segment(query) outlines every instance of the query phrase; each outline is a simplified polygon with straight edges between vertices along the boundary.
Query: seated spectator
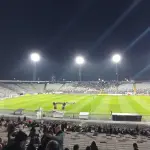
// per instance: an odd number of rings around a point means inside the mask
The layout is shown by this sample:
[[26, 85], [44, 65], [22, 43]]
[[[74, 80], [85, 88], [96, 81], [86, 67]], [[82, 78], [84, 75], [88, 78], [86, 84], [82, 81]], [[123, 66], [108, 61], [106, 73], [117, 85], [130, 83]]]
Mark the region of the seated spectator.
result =
[[86, 150], [91, 150], [91, 148], [92, 147], [88, 146], [87, 145]]
[[75, 146], [74, 144], [73, 150], [79, 150], [79, 145], [77, 143]]
[[137, 143], [133, 143], [133, 148], [134, 150], [138, 150], [138, 147]]
[[92, 141], [90, 148], [91, 146], [91, 150], [98, 150], [98, 148], [94, 140], [93, 143]]
[[58, 142], [53, 140], [52, 140], [47, 144], [46, 149], [47, 150], [60, 150], [60, 146]]

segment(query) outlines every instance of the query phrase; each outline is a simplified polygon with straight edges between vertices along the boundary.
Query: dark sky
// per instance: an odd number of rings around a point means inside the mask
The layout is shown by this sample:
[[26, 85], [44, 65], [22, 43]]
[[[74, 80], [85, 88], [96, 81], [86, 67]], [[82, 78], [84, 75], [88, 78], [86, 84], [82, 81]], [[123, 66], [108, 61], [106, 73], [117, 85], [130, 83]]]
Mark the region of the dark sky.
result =
[[[107, 80], [111, 80], [115, 79], [115, 65], [111, 63], [110, 58], [113, 53], [118, 52], [124, 56], [119, 66], [119, 79], [129, 78], [139, 80], [150, 80], [150, 34], [148, 28], [150, 24], [150, 0], [34, 0], [1, 0], [0, 5], [0, 79], [12, 79], [14, 78], [24, 80], [32, 80], [32, 72], [33, 66], [29, 58], [29, 54], [34, 51], [39, 52], [42, 58], [38, 65], [38, 77], [42, 80], [50, 80], [52, 75], [55, 75], [57, 80], [64, 78], [67, 80], [77, 80], [77, 75], [78, 67], [73, 63], [75, 55], [81, 55], [85, 56], [86, 62], [82, 70], [83, 76], [83, 80], [96, 80], [99, 78]], [[145, 31], [143, 37], [132, 46], [129, 46]], [[134, 3], [138, 4], [129, 11], [128, 10]]]

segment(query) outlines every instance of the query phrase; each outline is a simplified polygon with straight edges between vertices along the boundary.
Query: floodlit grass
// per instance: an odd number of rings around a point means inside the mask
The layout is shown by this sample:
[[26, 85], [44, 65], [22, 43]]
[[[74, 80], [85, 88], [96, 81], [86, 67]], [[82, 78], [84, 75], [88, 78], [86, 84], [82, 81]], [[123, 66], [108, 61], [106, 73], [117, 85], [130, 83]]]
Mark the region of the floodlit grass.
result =
[[[49, 111], [53, 109], [53, 102], [75, 102], [75, 104], [71, 104], [67, 105], [65, 110], [69, 113], [90, 112], [94, 114], [108, 114], [111, 112], [109, 111], [120, 113], [137, 113], [141, 114], [150, 115], [150, 96], [118, 96], [98, 95], [75, 95], [71, 94], [61, 95], [42, 94], [40, 95], [28, 95], [15, 98], [6, 99], [0, 101], [0, 108], [3, 109], [16, 109], [23, 108], [27, 110], [35, 110], [41, 107], [45, 110], [43, 111]], [[61, 110], [61, 105], [59, 105], [57, 109]]]

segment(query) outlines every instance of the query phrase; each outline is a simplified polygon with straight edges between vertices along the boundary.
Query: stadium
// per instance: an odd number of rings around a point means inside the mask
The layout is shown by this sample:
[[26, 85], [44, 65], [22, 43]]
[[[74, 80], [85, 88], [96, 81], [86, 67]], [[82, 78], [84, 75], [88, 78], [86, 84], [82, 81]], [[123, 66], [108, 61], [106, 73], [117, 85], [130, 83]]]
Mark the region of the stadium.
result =
[[147, 150], [150, 146], [150, 58], [150, 18], [150, 0], [94, 0], [68, 0], [28, 1], [23, 0], [21, 1], [1, 1], [0, 9], [1, 13], [0, 34], [0, 125], [0, 150]]
[[0, 134], [6, 142], [1, 143], [7, 147], [14, 146], [21, 147], [22, 142], [24, 142], [23, 149], [27, 149], [31, 148], [31, 150], [38, 149], [47, 150], [47, 146], [51, 150], [51, 144], [59, 147], [57, 150], [63, 150], [63, 146], [70, 149], [83, 149], [96, 150], [100, 147], [105, 150], [124, 149], [132, 149], [132, 145], [137, 150], [138, 146], [144, 150], [149, 146], [150, 133], [149, 125], [150, 117], [150, 112], [149, 108], [150, 104], [150, 82], [148, 81], [124, 80], [124, 81], [119, 80], [118, 67], [122, 57], [119, 53], [112, 56], [112, 60], [115, 65], [116, 80], [108, 81], [99, 79], [96, 81], [82, 81], [82, 67], [85, 62], [84, 56], [79, 56], [75, 57], [75, 62], [78, 66], [78, 81], [58, 81], [54, 78], [50, 81], [43, 81], [37, 80], [37, 63], [40, 59], [40, 55], [37, 53], [32, 53], [30, 57], [34, 64], [33, 75], [33, 80], [29, 81], [19, 80], [0, 80], [0, 117], [1, 115], [0, 124]]
[[[1, 85], [0, 89], [1, 91], [1, 95], [0, 107], [3, 112], [7, 112], [12, 114], [15, 110], [23, 109], [27, 115], [28, 114], [36, 116], [35, 110], [38, 110], [41, 106], [44, 115], [51, 116], [50, 112], [54, 110], [65, 112], [63, 117], [79, 118], [79, 112], [89, 112], [89, 119], [95, 119], [110, 120], [110, 112], [117, 113], [124, 113], [139, 114], [143, 116], [143, 121], [148, 121], [150, 113], [149, 107], [150, 103], [149, 91], [150, 87], [150, 82], [141, 82], [133, 83], [128, 81], [120, 82], [117, 88], [115, 82], [98, 81], [84, 82], [59, 82], [37, 81], [39, 82], [33, 81], [17, 81], [11, 80], [13, 81], [1, 81]], [[57, 109], [54, 109], [53, 102], [62, 103], [57, 105]], [[65, 107], [63, 110], [62, 105], [64, 103], [66, 103]]]

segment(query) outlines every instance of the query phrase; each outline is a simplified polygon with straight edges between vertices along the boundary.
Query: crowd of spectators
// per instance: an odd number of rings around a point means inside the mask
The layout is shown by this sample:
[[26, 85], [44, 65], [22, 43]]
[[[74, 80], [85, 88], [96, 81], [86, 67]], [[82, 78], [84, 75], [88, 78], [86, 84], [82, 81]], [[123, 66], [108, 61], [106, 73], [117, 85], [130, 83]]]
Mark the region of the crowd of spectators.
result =
[[[125, 128], [113, 127], [110, 125], [89, 125], [83, 126], [79, 124], [68, 124], [67, 122], [63, 122], [58, 124], [54, 122], [50, 121], [51, 122], [42, 122], [44, 121], [39, 122], [33, 121], [26, 119], [26, 117], [22, 120], [21, 121], [20, 116], [17, 120], [13, 120], [1, 118], [0, 121], [0, 128], [3, 128], [2, 127], [6, 129], [7, 135], [8, 140], [3, 140], [3, 138], [0, 138], [0, 150], [25, 150], [23, 149], [32, 150], [64, 150], [62, 149], [68, 150], [68, 148], [64, 147], [64, 143], [63, 143], [65, 136], [63, 135], [67, 134], [71, 134], [73, 132], [86, 133], [91, 132], [89, 133], [93, 133], [93, 136], [97, 136], [97, 134], [105, 133], [108, 134], [129, 134], [133, 136], [140, 135], [149, 136], [150, 134], [150, 129], [148, 128], [142, 129], [137, 126], [134, 128]], [[87, 145], [86, 150], [98, 150], [98, 148], [95, 142], [94, 141], [89, 145]], [[80, 149], [80, 145], [76, 144], [78, 145], [74, 145], [73, 150], [78, 150]], [[133, 146], [135, 150], [139, 149], [138, 148], [136, 144], [136, 142]]]
[[76, 93], [99, 94], [126, 94], [130, 93], [135, 94], [149, 94], [150, 92], [150, 82], [143, 82], [137, 83], [126, 81], [118, 81], [120, 82], [112, 81], [107, 81], [102, 80], [98, 81], [89, 81], [75, 82], [65, 83], [59, 88], [51, 90], [52, 91], [59, 91], [65, 93]]
[[0, 98], [9, 97], [13, 97], [18, 96], [24, 94], [31, 93], [29, 94], [38, 93], [56, 93], [60, 92], [65, 93], [71, 93], [97, 94], [120, 94], [135, 93], [135, 88], [136, 90], [136, 94], [150, 94], [150, 82], [142, 82], [136, 83], [129, 81], [118, 81], [120, 82], [113, 81], [109, 81], [99, 80], [97, 81], [92, 81], [72, 82], [74, 81], [59, 82], [41, 83], [39, 82], [34, 84], [29, 82], [25, 83], [20, 82], [10, 83], [8, 82], [0, 83]]

